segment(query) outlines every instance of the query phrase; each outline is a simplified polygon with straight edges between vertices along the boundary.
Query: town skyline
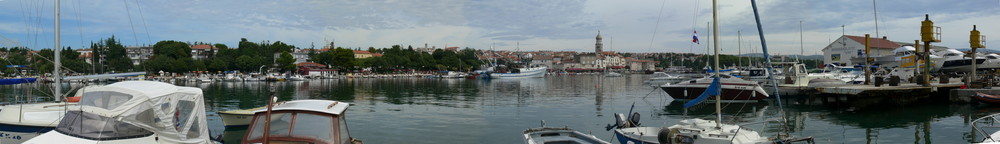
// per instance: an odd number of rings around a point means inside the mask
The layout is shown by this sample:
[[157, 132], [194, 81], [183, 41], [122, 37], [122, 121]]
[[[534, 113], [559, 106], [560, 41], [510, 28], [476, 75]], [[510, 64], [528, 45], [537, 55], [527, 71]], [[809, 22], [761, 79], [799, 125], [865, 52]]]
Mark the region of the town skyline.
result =
[[[495, 42], [495, 50], [515, 50], [518, 42], [521, 50], [575, 51], [585, 52], [593, 49], [593, 38], [599, 30], [605, 37], [606, 50], [622, 52], [651, 52], [704, 53], [706, 44], [711, 38], [705, 26], [711, 17], [708, 1], [693, 1], [669, 2], [636, 0], [636, 1], [442, 1], [435, 2], [379, 1], [350, 2], [336, 1], [309, 1], [293, 3], [278, 2], [242, 1], [238, 3], [213, 1], [167, 2], [155, 1], [93, 2], [63, 1], [62, 45], [81, 49], [94, 41], [114, 35], [126, 46], [151, 45], [160, 40], [219, 43], [234, 46], [242, 37], [257, 41], [281, 41], [301, 48], [320, 47], [328, 41], [347, 48], [385, 47], [393, 45], [416, 46], [426, 44], [439, 47], [459, 46], [486, 50]], [[926, 13], [943, 29], [943, 42], [934, 44], [957, 48], [967, 47], [967, 34], [973, 24], [985, 35], [1000, 33], [1000, 29], [985, 24], [1000, 23], [998, 1], [972, 1], [950, 2], [928, 1], [884, 1], [849, 3], [841, 1], [802, 2], [794, 1], [763, 1], [759, 4], [766, 36], [773, 54], [791, 55], [795, 54], [814, 55], [842, 34], [860, 36], [869, 33], [874, 37], [885, 36], [894, 41], [911, 41], [917, 38], [919, 22]], [[0, 35], [23, 46], [35, 49], [52, 47], [52, 1], [7, 1], [0, 1]], [[759, 53], [760, 46], [748, 1], [720, 1], [720, 44], [723, 54], [749, 53], [747, 47], [753, 47]], [[799, 52], [799, 20], [803, 25], [804, 52]], [[702, 45], [691, 44], [691, 37], [696, 29]], [[873, 7], [878, 10], [879, 30], [876, 34]], [[736, 31], [741, 31], [743, 43], [737, 47]], [[988, 44], [997, 41], [988, 39]]]

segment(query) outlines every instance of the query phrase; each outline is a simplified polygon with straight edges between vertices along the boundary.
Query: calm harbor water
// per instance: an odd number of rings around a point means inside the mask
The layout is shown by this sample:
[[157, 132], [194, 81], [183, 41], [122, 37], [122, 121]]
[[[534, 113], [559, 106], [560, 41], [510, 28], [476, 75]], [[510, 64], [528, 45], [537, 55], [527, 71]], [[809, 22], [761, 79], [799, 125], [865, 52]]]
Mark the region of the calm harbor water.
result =
[[[372, 144], [407, 143], [523, 143], [522, 130], [540, 126], [542, 120], [550, 127], [566, 126], [585, 133], [590, 133], [604, 140], [613, 141], [613, 134], [603, 127], [612, 122], [614, 113], [638, 112], [641, 116], [641, 124], [648, 126], [669, 126], [682, 119], [695, 118], [714, 119], [714, 105], [704, 104], [686, 110], [681, 107], [683, 103], [675, 102], [659, 88], [642, 83], [649, 75], [631, 75], [624, 77], [604, 77], [600, 75], [570, 75], [528, 79], [501, 79], [487, 80], [406, 78], [386, 79], [349, 79], [267, 83], [263, 82], [252, 82], [178, 83], [178, 85], [198, 87], [204, 89], [211, 133], [215, 135], [223, 135], [227, 143], [238, 143], [246, 128], [236, 127], [223, 128], [221, 120], [214, 111], [259, 107], [265, 104], [272, 85], [280, 100], [309, 99], [328, 99], [352, 103], [346, 114], [352, 136]], [[1000, 111], [1000, 106], [960, 104], [951, 104], [939, 102], [925, 102], [902, 106], [890, 106], [857, 110], [845, 107], [797, 104], [795, 99], [782, 101], [786, 104], [784, 114], [789, 117], [791, 133], [796, 136], [814, 136], [817, 143], [967, 143], [971, 141], [973, 132], [969, 120]], [[746, 104], [723, 104], [724, 121], [731, 123], [755, 122], [780, 116], [776, 102], [772, 100], [766, 102]], [[0, 98], [7, 99], [16, 94], [23, 94], [24, 89], [16, 86], [0, 86]], [[772, 135], [781, 130], [776, 124], [749, 126], [765, 135]]]

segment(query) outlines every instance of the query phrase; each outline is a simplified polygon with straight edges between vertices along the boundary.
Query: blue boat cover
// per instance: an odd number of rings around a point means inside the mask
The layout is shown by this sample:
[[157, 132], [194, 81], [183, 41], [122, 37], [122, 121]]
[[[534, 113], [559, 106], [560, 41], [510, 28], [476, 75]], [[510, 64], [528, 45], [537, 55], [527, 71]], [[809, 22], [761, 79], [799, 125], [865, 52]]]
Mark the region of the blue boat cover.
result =
[[32, 83], [36, 81], [38, 79], [36, 78], [17, 78], [15, 79], [0, 79], [0, 85], [8, 85], [26, 83]]
[[720, 82], [720, 78], [718, 77], [714, 77], [713, 81], [710, 86], [708, 86], [704, 92], [696, 98], [684, 104], [684, 108], [688, 108], [692, 106], [696, 105], [700, 103], [706, 99], [711, 96], [716, 96], [720, 95], [721, 87]]

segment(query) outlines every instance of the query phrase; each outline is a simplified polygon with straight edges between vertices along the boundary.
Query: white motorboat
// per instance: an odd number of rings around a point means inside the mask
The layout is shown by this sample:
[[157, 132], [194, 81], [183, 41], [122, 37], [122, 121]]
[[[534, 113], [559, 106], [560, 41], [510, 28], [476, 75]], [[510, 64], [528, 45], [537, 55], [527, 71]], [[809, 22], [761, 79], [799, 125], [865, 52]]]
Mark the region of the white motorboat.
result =
[[608, 72], [604, 75], [607, 77], [620, 77], [624, 76], [623, 74], [616, 72]]
[[671, 75], [664, 72], [654, 72], [650, 78], [644, 81], [644, 83], [647, 83], [651, 85], [658, 86], [666, 84], [675, 84], [682, 81], [689, 80], [690, 78], [683, 77], [679, 76]]
[[290, 81], [303, 81], [307, 80], [306, 78], [301, 75], [291, 75], [293, 76], [289, 76], [288, 78], [285, 78]]
[[[345, 113], [349, 105], [348, 103], [326, 100], [293, 100], [295, 101], [280, 102], [273, 105], [269, 113], [266, 109], [256, 111], [247, 132], [242, 139], [242, 143], [246, 144], [270, 142], [271, 143], [297, 143], [336, 144], [362, 144], [363, 142], [355, 138], [350, 135]], [[270, 112], [270, 119], [267, 118]]]
[[546, 72], [547, 72], [548, 67], [542, 66], [541, 67], [521, 68], [519, 68], [514, 71], [507, 73], [492, 73], [490, 74], [491, 78], [518, 78], [539, 77], [544, 77]]
[[541, 127], [528, 129], [523, 132], [526, 144], [555, 144], [559, 143], [582, 144], [612, 144], [606, 141], [601, 140], [594, 136], [589, 134], [585, 134], [568, 128], [560, 128], [546, 127]]
[[768, 72], [766, 68], [752, 68], [748, 70], [747, 71], [747, 75], [744, 76], [745, 79], [753, 81], [756, 81], [760, 83], [769, 83], [770, 79], [768, 77], [773, 75], [776, 79], [784, 79], [783, 75], [775, 75], [775, 72]]
[[255, 112], [264, 109], [266, 109], [266, 107], [256, 107], [258, 108], [244, 109], [235, 110], [221, 111], [217, 112], [217, 114], [219, 114], [222, 119], [224, 126], [228, 127], [235, 126], [246, 126], [250, 123]]
[[[972, 121], [972, 125], [974, 132], [972, 135], [972, 139], [977, 140], [976, 144], [1000, 144], [1000, 129], [997, 129], [1000, 124], [996, 122], [1000, 120], [1000, 113], [996, 113], [978, 118]], [[981, 136], [983, 138], [978, 138], [977, 136]]]
[[440, 78], [463, 78], [467, 76], [465, 73], [458, 72], [454, 71], [447, 71], [446, 74], [440, 76]]
[[146, 81], [125, 81], [104, 86], [96, 87], [84, 93], [78, 105], [78, 110], [68, 111], [55, 129], [26, 141], [25, 144], [61, 144], [65, 143], [82, 144], [113, 143], [210, 143], [205, 111], [202, 89], [191, 87], [182, 87], [160, 82]]
[[231, 74], [226, 74], [225, 79], [224, 77], [225, 81], [234, 82], [240, 82], [244, 80], [244, 79], [235, 74], [229, 73]]
[[[777, 85], [779, 89], [780, 94], [785, 95], [801, 95], [800, 91], [801, 92], [810, 89], [809, 85], [813, 80], [824, 79], [836, 79], [838, 75], [830, 73], [808, 73], [806, 68], [804, 64], [796, 63], [781, 63], [786, 65], [783, 70], [784, 75], [781, 80], [775, 77], [776, 80], [780, 80]], [[769, 81], [766, 81], [764, 85], [768, 87], [776, 86]], [[768, 94], [773, 93], [773, 88], [766, 88], [764, 89]]]
[[[972, 65], [973, 59], [965, 56], [965, 53], [954, 49], [948, 49], [936, 52], [936, 55], [943, 57], [943, 60], [938, 62], [941, 66], [940, 71], [943, 72], [968, 72], [972, 70]], [[986, 58], [978, 57], [974, 59], [977, 65], [983, 65], [987, 60]]]

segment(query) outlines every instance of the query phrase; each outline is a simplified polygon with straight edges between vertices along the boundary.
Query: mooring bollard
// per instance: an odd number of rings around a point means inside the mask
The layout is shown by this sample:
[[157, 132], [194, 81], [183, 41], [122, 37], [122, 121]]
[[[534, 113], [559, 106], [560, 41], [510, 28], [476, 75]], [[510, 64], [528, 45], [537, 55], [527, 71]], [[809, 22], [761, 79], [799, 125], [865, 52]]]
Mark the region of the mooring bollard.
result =
[[874, 83], [875, 87], [880, 87], [884, 82], [884, 81], [883, 77], [879, 76], [877, 76], [872, 79], [874, 79]]
[[900, 77], [898, 76], [890, 76], [889, 81], [889, 86], [899, 86], [900, 81]]

